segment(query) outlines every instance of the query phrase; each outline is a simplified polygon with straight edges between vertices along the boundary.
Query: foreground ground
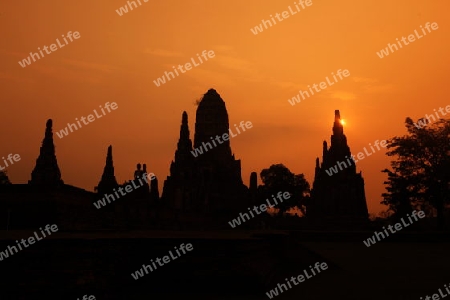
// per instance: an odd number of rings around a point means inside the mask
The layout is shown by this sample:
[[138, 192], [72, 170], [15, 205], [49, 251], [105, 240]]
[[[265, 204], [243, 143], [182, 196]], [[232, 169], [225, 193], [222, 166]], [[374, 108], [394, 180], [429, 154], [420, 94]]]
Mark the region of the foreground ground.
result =
[[[91, 232], [77, 233], [59, 232], [5, 259], [0, 263], [2, 280], [6, 287], [1, 290], [0, 299], [29, 299], [37, 297], [44, 299], [76, 299], [85, 295], [95, 295], [97, 299], [241, 299], [269, 299], [265, 293], [292, 276], [297, 276], [316, 262], [327, 262], [329, 269], [279, 295], [276, 299], [417, 299], [426, 295], [431, 295], [450, 282], [450, 240], [448, 234], [432, 233], [399, 233], [368, 248], [362, 242], [374, 232], [315, 232], [245, 231], [195, 232], [136, 231], [132, 232]], [[130, 274], [157, 257], [161, 257], [180, 243], [192, 243], [194, 250], [146, 275], [138, 280], [132, 278]], [[2, 231], [0, 235], [0, 251], [5, 251], [8, 245], [16, 245], [15, 240], [32, 236], [30, 231]]]

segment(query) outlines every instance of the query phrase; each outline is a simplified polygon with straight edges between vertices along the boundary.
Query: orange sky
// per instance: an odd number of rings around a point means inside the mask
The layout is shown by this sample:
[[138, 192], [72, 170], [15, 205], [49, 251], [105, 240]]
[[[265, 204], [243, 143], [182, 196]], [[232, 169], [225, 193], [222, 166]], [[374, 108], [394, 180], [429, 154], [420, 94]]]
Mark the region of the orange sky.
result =
[[[242, 160], [242, 178], [247, 185], [251, 171], [259, 172], [274, 163], [282, 163], [295, 173], [304, 173], [312, 185], [315, 159], [322, 154], [322, 141], [330, 138], [335, 109], [339, 109], [347, 124], [344, 129], [353, 155], [372, 142], [405, 133], [404, 123], [405, 117], [419, 118], [449, 104], [447, 74], [450, 65], [449, 18], [450, 2], [443, 0], [428, 1], [406, 0], [397, 1], [375, 0], [313, 1], [313, 5], [255, 36], [250, 30], [272, 14], [281, 13], [294, 5], [294, 1], [213, 1], [205, 0], [173, 1], [150, 1], [119, 17], [115, 10], [127, 3], [122, 0], [37, 1], [5, 0], [0, 7], [0, 77], [1, 97], [0, 156], [18, 153], [23, 158], [7, 170], [12, 183], [26, 183], [30, 178], [44, 133], [46, 119], [53, 118], [55, 132], [109, 101], [116, 101], [118, 109], [70, 134], [62, 139], [54, 136], [58, 161], [65, 183], [91, 190], [99, 181], [104, 165], [107, 146], [112, 143], [116, 176], [119, 183], [132, 178], [136, 163], [147, 163], [149, 170], [158, 176], [161, 190], [176, 148], [182, 111], [188, 112], [192, 140], [194, 131], [196, 101], [210, 88], [215, 88], [226, 103], [231, 124], [251, 120], [253, 128], [231, 140], [231, 146], [237, 158]], [[379, 171], [389, 165], [389, 158], [381, 151], [357, 163], [357, 169], [364, 173], [369, 211], [374, 214], [385, 208], [380, 203], [385, 176]], [[287, 101], [308, 85], [319, 83], [339, 69], [348, 69], [351, 76], [294, 106]], [[397, 38], [411, 34], [427, 22], [438, 22], [439, 29], [382, 59], [375, 54]], [[173, 65], [184, 64], [204, 50], [214, 50], [215, 57], [159, 87], [154, 86], [153, 80], [171, 70]], [[24, 68], [17, 63], [44, 45], [49, 45], [69, 31], [79, 31], [80, 38]]]

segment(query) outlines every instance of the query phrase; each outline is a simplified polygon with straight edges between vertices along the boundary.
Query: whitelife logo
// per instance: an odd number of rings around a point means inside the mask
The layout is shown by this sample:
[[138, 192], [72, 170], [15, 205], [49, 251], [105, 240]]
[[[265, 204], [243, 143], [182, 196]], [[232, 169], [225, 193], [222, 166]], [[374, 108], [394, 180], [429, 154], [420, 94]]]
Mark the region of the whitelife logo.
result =
[[[329, 169], [324, 171], [331, 177], [334, 173], [338, 173], [338, 166], [341, 171], [343, 171], [343, 165], [345, 169], [352, 165], [357, 163], [359, 161], [357, 160], [356, 160], [354, 155], [351, 155], [351, 159], [346, 156], [348, 165], [343, 161], [337, 162], [337, 163], [334, 167], [330, 167]], [[378, 139], [374, 142], [374, 146], [379, 150], [380, 150], [380, 144], [384, 149], [387, 145], [387, 141], [383, 139], [380, 143]], [[371, 143], [369, 143], [369, 145], [373, 152], [368, 152], [365, 146], [363, 149], [367, 156], [370, 156], [375, 153], [375, 149], [373, 148]], [[365, 158], [365, 156], [363, 152], [359, 152], [357, 155], [358, 159], [361, 160]]]
[[[117, 10], [116, 11], [119, 16], [121, 16], [126, 13], [128, 13], [128, 8], [126, 4], [125, 6], [121, 7]], [[132, 3], [137, 9], [138, 5], [137, 7], [136, 1], [139, 3], [139, 7], [140, 6], [142, 5], [141, 0], [140, 0], [132, 1], [127, 1], [127, 3], [131, 11], [133, 10]], [[146, 3], [150, 0], [142, 0], [145, 4]]]
[[193, 246], [191, 243], [187, 243], [185, 246], [184, 243], [180, 245], [180, 249], [176, 247], [174, 247], [175, 251], [178, 255], [179, 256], [174, 256], [171, 249], [169, 252], [170, 256], [166, 255], [162, 259], [158, 257], [155, 259], [156, 263], [155, 263], [152, 258], [151, 261], [152, 265], [147, 265], [143, 264], [143, 266], [140, 270], [136, 271], [130, 275], [134, 278], [133, 279], [137, 280], [142, 277], [146, 275], [144, 274], [149, 274], [148, 269], [151, 273], [152, 272], [157, 269], [157, 267], [156, 262], [161, 268], [164, 264], [165, 264], [169, 263], [172, 258], [172, 261], [182, 256], [181, 255], [179, 251], [179, 249], [184, 254], [188, 253], [186, 251], [191, 251], [193, 250]]
[[[154, 173], [144, 173], [142, 176], [142, 181], [139, 177], [137, 178], [140, 184], [138, 187], [135, 183], [136, 180], [132, 180], [130, 185], [129, 183], [123, 187], [119, 186], [118, 189], [119, 193], [123, 196], [126, 196], [127, 194], [132, 192], [143, 186], [148, 183], [151, 180], [157, 179]], [[120, 198], [119, 194], [118, 193], [114, 187], [113, 191], [116, 196], [116, 199], [113, 194], [109, 194], [105, 193], [103, 198], [92, 204], [97, 208], [98, 209], [107, 205], [106, 201], [111, 204], [111, 200], [114, 201]], [[122, 191], [125, 190], [125, 193]]]
[[[385, 232], [386, 236], [384, 236], [383, 232], [375, 232], [375, 234], [370, 238], [362, 242], [368, 247], [369, 247], [382, 239], [384, 239], [389, 236], [388, 230], [383, 226], [384, 234]], [[407, 214], [408, 220], [409, 218], [410, 223], [405, 223], [405, 222], [402, 217], [401, 220], [402, 223], [397, 223], [393, 225], [395, 226], [389, 225], [388, 227], [389, 231], [393, 234], [402, 229], [402, 224], [403, 224], [404, 227], [407, 227], [413, 223], [413, 222], [409, 214]], [[412, 216], [416, 222], [418, 220], [417, 216], [421, 219], [425, 217], [425, 212], [423, 211], [414, 211], [412, 212]], [[393, 230], [393, 227], [395, 227], [395, 230]], [[380, 237], [381, 234], [381, 238]]]
[[[73, 133], [73, 127], [76, 131], [77, 129], [82, 127], [82, 126], [79, 119], [78, 121], [78, 118], [75, 119], [79, 127], [77, 127], [75, 123], [67, 123], [68, 126], [58, 132], [56, 132], [56, 135], [61, 139], [69, 134], [69, 129], [71, 133], [72, 131]], [[93, 114], [89, 114], [86, 119], [83, 115], [81, 118], [80, 118], [84, 125], [88, 125], [90, 121], [91, 122], [95, 121], [96, 119]], [[116, 102], [112, 102], [110, 105], [108, 101], [106, 104], [105, 102], [105, 108], [110, 114], [111, 110], [115, 110], [119, 107], [118, 106]], [[101, 104], [100, 106], [99, 106], [103, 114], [104, 115], [99, 115], [95, 108], [94, 111], [95, 115], [98, 119], [106, 115], [106, 114]], [[87, 119], [88, 122], [84, 121]]]
[[420, 296], [420, 300], [439, 300], [444, 298], [450, 295], [450, 283], [448, 287], [447, 284], [444, 284], [444, 287], [448, 294], [444, 294], [441, 289], [441, 288], [438, 289], [439, 293], [439, 294], [436, 293], [431, 296], [426, 295], [425, 298], [421, 297]]
[[[388, 43], [387, 47], [379, 52], [375, 52], [380, 58], [381, 59], [389, 55], [389, 51], [390, 49], [392, 54], [393, 53], [395, 48], [395, 51], [398, 51], [399, 49], [395, 43], [391, 45], [392, 44]], [[407, 38], [409, 42], [406, 41], [406, 37], [402, 36], [401, 40], [405, 46], [408, 45], [416, 40], [416, 36], [418, 40], [419, 39], [423, 37], [416, 31], [418, 30], [414, 30], [415, 36], [414, 34], [410, 34]], [[431, 26], [431, 29], [436, 30], [439, 28], [437, 23], [435, 22], [431, 24], [428, 21], [425, 25], [425, 27], [429, 33], [431, 32], [430, 28]], [[421, 24], [420, 27], [422, 30], [423, 35], [428, 35], [422, 26]], [[396, 39], [399, 47], [402, 48], [402, 44], [397, 37]]]
[[[343, 76], [346, 77], [350, 76], [350, 72], [346, 69], [342, 71], [339, 69], [336, 73], [338, 74], [335, 75], [333, 71], [332, 74], [334, 81], [335, 82], [331, 82], [327, 75], [326, 80], [326, 82], [320, 82], [320, 84], [319, 85], [314, 83], [312, 86], [308, 85], [308, 88], [311, 94], [311, 96], [315, 94], [312, 88], [314, 88], [314, 89], [317, 93], [325, 89], [329, 86], [331, 86], [338, 82], [338, 80], [336, 77], [336, 75], [342, 80], [343, 80]], [[310, 94], [306, 91], [302, 91], [300, 90], [298, 95], [292, 98], [293, 99], [288, 99], [288, 102], [293, 106], [297, 103], [301, 103], [300, 95], [304, 101], [308, 97], [310, 97]], [[318, 89], [318, 85], [319, 86], [321, 90]], [[306, 93], [306, 98], [305, 96]]]
[[[316, 262], [314, 266], [315, 267], [309, 266], [310, 270], [312, 274], [313, 275], [309, 275], [306, 269], [303, 271], [304, 275], [301, 274], [296, 277], [292, 276], [290, 280], [286, 279], [285, 277], [286, 284], [281, 284], [279, 283], [275, 289], [273, 289], [268, 292], [266, 292], [266, 295], [271, 299], [279, 295], [279, 292], [283, 294], [283, 288], [287, 291], [291, 288], [292, 288], [291, 282], [295, 285], [297, 285], [305, 281], [305, 276], [307, 280], [308, 279], [312, 278], [314, 276], [318, 275], [321, 271], [328, 269], [328, 265], [324, 262], [319, 264], [319, 262]], [[288, 284], [289, 288], [285, 285]], [[317, 270], [317, 274], [316, 273]]]
[[[297, 2], [293, 2], [297, 10], [296, 11], [292, 10], [291, 6], [288, 6], [289, 11], [284, 11], [280, 14], [280, 13], [276, 13], [275, 16], [280, 22], [294, 15], [308, 7], [312, 5], [312, 0], [308, 0], [304, 1], [303, 0], [299, 0], [297, 5]], [[273, 16], [269, 15], [272, 21], [271, 23], [270, 20], [265, 20], [263, 19], [261, 24], [251, 29], [250, 29], [253, 34], [256, 35], [263, 32], [263, 24], [265, 29], [268, 29], [267, 25], [269, 23], [270, 27], [277, 24]], [[302, 8], [301, 10], [299, 6], [299, 4]], [[280, 18], [280, 15], [281, 15], [282, 18]], [[273, 25], [272, 24], [273, 21]]]
[[[219, 144], [223, 144], [223, 142], [227, 141], [232, 137], [236, 137], [237, 135], [238, 134], [234, 135], [231, 129], [229, 129], [230, 136], [226, 133], [225, 132], [222, 136], [216, 135], [216, 138], [210, 137], [212, 144], [213, 142], [214, 148], [215, 147], [219, 146], [215, 143], [215, 139]], [[213, 150], [213, 146], [208, 142], [202, 142], [201, 146], [196, 148], [192, 151], [191, 149], [191, 152], [194, 157], [196, 157], [199, 155], [204, 153], [203, 148], [205, 150], [205, 154], [208, 150]], [[241, 129], [245, 132], [247, 127], [247, 129], [253, 128], [252, 127], [252, 122], [248, 121], [246, 122], [244, 127], [244, 121], [241, 121], [240, 124]], [[241, 133], [236, 125], [237, 124], [234, 124], [236, 130], [239, 135]], [[207, 148], [208, 145], [210, 149]], [[223, 141], [221, 139], [222, 137]]]
[[[37, 232], [34, 232], [34, 237], [32, 236], [27, 238], [27, 240], [21, 239], [21, 241], [16, 240], [17, 246], [21, 251], [22, 249], [22, 245], [26, 248], [33, 244], [37, 241], [43, 240], [46, 236], [47, 235], [43, 232], [45, 230], [49, 236], [53, 233], [57, 232], [58, 228], [56, 224], [51, 225], [47, 224], [44, 229], [44, 230], [40, 228], [42, 237], [40, 239]], [[0, 261], [2, 261], [7, 258], [10, 256], [8, 255], [13, 255], [19, 251], [20, 250], [17, 250], [16, 246], [8, 246], [6, 250], [4, 252], [0, 252]], [[27, 241], [28, 241], [29, 244], [27, 244]], [[13, 251], [14, 249], [15, 253]]]
[[[165, 71], [164, 75], [161, 77], [153, 81], [156, 86], [160, 88], [161, 85], [166, 83], [166, 77], [169, 82], [171, 79], [175, 79], [175, 76], [173, 72], [169, 71], [169, 72]], [[176, 74], [178, 78], [179, 75], [177, 68], [181, 73], [185, 73], [193, 68], [190, 62], [188, 62], [184, 64], [185, 71], [184, 69], [183, 71], [183, 65], [178, 65], [178, 67], [173, 66], [174, 71]], [[214, 58], [215, 54], [213, 50], [209, 50], [207, 53], [205, 49], [202, 53], [202, 57], [207, 61], [209, 56], [209, 58]], [[201, 63], [197, 64], [192, 56], [191, 61], [194, 66], [194, 67], [199, 66], [203, 63], [203, 61], [198, 53], [197, 52], [197, 57], [200, 62]], [[171, 74], [172, 78], [170, 78], [169, 74], [170, 76]]]
[[[271, 208], [278, 204], [278, 203], [274, 195], [272, 195], [272, 199], [274, 200], [274, 205], [273, 205], [269, 202], [269, 198], [266, 199], [267, 205], [262, 203], [259, 207], [260, 211], [258, 210], [258, 206], [254, 206], [253, 209], [258, 215], [266, 211], [268, 209], [266, 208]], [[247, 217], [247, 221], [251, 219], [249, 215], [246, 213], [240, 213], [238, 217], [229, 222], [228, 222], [231, 227], [234, 228], [239, 225], [241, 225], [241, 219], [243, 224], [246, 221], [244, 217]], [[290, 198], [290, 193], [288, 192], [277, 192], [277, 197], [280, 201], [280, 203]], [[255, 216], [250, 208], [248, 208], [248, 211], [252, 217], [253, 219]]]
[[[434, 123], [435, 121], [440, 119], [438, 112], [437, 113], [435, 108], [434, 111], [434, 112], [437, 118], [437, 120], [432, 114], [430, 115], [425, 115], [425, 117], [420, 119], [419, 119], [417, 123], [413, 123], [414, 125], [417, 129], [421, 129], [431, 123], [431, 117], [433, 120]], [[441, 107], [438, 109], [442, 116], [446, 116], [448, 112], [449, 114], [450, 112], [450, 105], [446, 105], [445, 109], [447, 113], [444, 112], [444, 108]]]
[[[20, 161], [20, 159], [21, 159], [19, 154], [14, 154], [10, 153], [7, 158], [7, 161], [8, 159], [11, 165], [13, 165], [15, 161], [16, 162]], [[5, 167], [4, 167], [0, 165], [0, 171], [2, 171], [7, 167], [10, 165], [8, 163], [4, 157], [2, 157], [3, 161], [4, 161]]]
[[[85, 294], [81, 300], [94, 300], [96, 299], [95, 296], [91, 295], [89, 297], [86, 295]], [[77, 298], [77, 300], [80, 300], [80, 298]]]
[[[38, 46], [38, 50], [41, 55], [40, 57], [38, 53], [34, 53], [30, 52], [30, 56], [29, 56], [25, 59], [22, 60], [22, 62], [18, 62], [21, 67], [25, 69], [26, 66], [31, 64], [31, 60], [32, 58], [34, 63], [36, 61], [35, 56], [38, 59], [45, 56], [42, 50]], [[46, 54], [50, 54], [63, 47], [68, 44], [68, 42], [64, 36], [65, 35], [62, 35], [63, 39], [65, 42], [65, 44], [61, 44], [59, 40], [60, 39], [56, 39], [59, 48], [57, 48], [56, 44], [51, 44], [50, 47], [44, 46], [43, 49], [46, 53]], [[70, 30], [67, 34], [67, 38], [73, 43], [73, 39], [79, 39], [80, 35], [78, 31], [73, 32], [73, 33]], [[50, 52], [46, 49], [51, 48], [49, 49], [53, 52]]]

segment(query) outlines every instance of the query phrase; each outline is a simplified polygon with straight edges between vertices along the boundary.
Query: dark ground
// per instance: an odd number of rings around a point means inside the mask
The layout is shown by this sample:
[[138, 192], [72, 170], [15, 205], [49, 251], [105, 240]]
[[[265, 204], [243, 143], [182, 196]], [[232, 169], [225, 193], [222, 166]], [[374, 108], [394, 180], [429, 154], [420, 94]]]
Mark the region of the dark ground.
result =
[[[86, 294], [101, 299], [269, 299], [265, 293], [280, 283], [284, 283], [284, 278], [298, 275], [309, 266], [317, 262], [326, 262], [330, 268], [281, 294], [277, 299], [418, 299], [422, 296], [431, 295], [450, 282], [450, 233], [398, 233], [368, 248], [362, 242], [374, 232], [229, 231], [191, 232], [143, 231], [127, 232], [91, 232], [79, 233], [57, 232], [0, 262], [1, 282], [0, 299], [77, 299]], [[183, 243], [191, 243], [194, 249], [136, 281], [131, 277], [131, 273], [150, 263], [150, 259], [167, 255], [169, 250]], [[0, 231], [0, 251], [4, 251], [8, 245], [16, 245], [15, 239], [31, 237], [33, 231]]]

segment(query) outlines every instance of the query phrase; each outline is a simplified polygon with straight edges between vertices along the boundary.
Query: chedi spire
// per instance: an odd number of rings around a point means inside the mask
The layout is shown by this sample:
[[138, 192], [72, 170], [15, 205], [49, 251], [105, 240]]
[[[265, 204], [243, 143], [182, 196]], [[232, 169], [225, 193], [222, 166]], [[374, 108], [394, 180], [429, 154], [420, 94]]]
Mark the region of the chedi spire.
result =
[[102, 194], [110, 191], [118, 187], [118, 183], [117, 182], [114, 174], [114, 170], [112, 154], [112, 146], [110, 145], [107, 152], [106, 162], [102, 176], [101, 180], [96, 188], [98, 192], [98, 193]]
[[323, 218], [337, 218], [343, 220], [367, 220], [368, 214], [367, 205], [365, 196], [364, 181], [361, 174], [356, 172], [356, 166], [353, 160], [351, 160], [351, 152], [347, 143], [347, 139], [343, 132], [343, 126], [339, 110], [335, 110], [335, 114], [333, 126], [333, 134], [331, 137], [331, 144], [330, 148], [325, 140], [323, 143], [323, 150], [322, 163], [316, 157], [313, 188], [311, 192], [311, 203], [308, 214], [309, 216]]
[[184, 160], [191, 160], [192, 155], [190, 151], [192, 150], [192, 142], [190, 138], [190, 133], [188, 123], [188, 116], [185, 110], [182, 114], [182, 120], [180, 130], [180, 135], [179, 140], [177, 145], [177, 149], [175, 153], [175, 161]]
[[36, 185], [55, 186], [63, 184], [60, 171], [55, 153], [55, 147], [53, 142], [52, 121], [53, 120], [49, 119], [46, 124], [45, 136], [42, 142], [42, 146], [40, 148], [40, 152], [39, 156], [36, 161], [36, 165], [34, 169], [31, 174], [31, 179], [28, 183]]

